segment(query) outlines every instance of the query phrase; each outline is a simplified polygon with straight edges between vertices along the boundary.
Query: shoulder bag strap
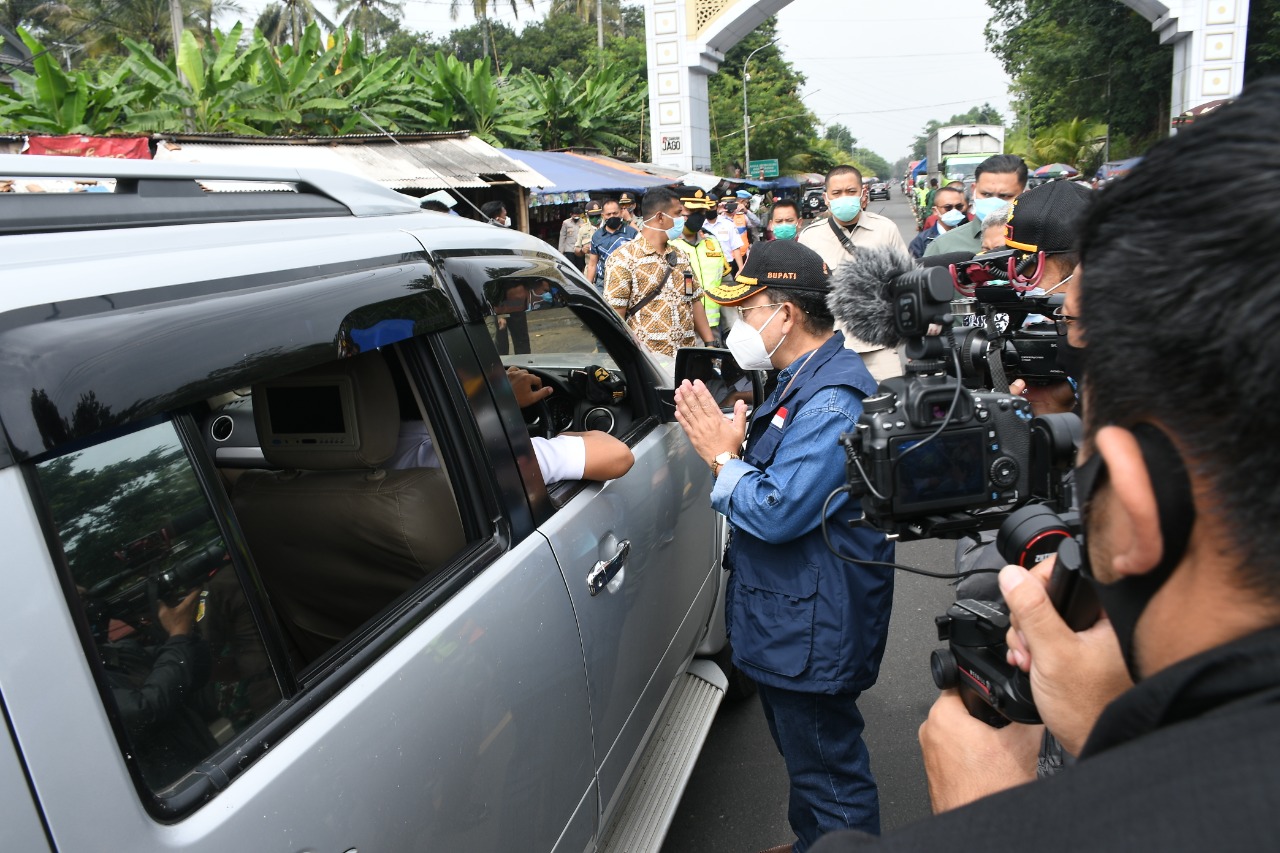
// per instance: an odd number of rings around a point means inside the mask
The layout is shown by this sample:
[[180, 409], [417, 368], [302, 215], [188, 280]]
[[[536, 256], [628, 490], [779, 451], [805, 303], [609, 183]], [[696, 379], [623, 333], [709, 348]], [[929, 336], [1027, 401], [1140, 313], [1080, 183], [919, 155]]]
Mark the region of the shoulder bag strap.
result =
[[851, 255], [857, 254], [853, 243], [842, 227], [838, 225], [834, 217], [829, 217], [828, 222], [831, 229], [835, 234], [843, 246]]

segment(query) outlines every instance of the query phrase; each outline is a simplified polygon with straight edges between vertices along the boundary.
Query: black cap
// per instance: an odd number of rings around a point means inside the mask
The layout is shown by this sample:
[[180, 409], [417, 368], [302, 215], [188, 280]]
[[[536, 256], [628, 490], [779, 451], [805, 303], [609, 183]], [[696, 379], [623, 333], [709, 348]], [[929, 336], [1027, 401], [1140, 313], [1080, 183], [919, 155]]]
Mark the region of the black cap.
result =
[[824, 295], [828, 293], [830, 271], [820, 256], [811, 249], [792, 240], [777, 240], [754, 244], [744, 267], [733, 282], [713, 284], [705, 289], [706, 295], [718, 304], [729, 305], [735, 304], [770, 286], [797, 291], [808, 291]]
[[1095, 192], [1083, 184], [1063, 181], [1053, 181], [1027, 191], [1013, 201], [1005, 230], [1005, 243], [1008, 248], [1029, 252], [1043, 251], [1048, 253], [1072, 251], [1075, 247], [1082, 218]]
[[633, 207], [635, 204], [635, 197], [632, 193], [624, 192], [619, 197], [618, 202], [620, 207]]

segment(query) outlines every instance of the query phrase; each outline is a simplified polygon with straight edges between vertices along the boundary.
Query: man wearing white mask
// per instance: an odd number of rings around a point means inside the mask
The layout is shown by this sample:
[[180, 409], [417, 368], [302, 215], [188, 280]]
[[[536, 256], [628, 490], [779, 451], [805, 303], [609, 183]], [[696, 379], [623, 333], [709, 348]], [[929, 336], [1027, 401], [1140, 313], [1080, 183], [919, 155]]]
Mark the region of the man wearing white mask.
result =
[[[867, 210], [868, 195], [859, 170], [851, 166], [838, 166], [828, 173], [825, 180], [825, 192], [830, 217], [816, 221], [801, 231], [798, 239], [799, 243], [815, 251], [832, 271], [841, 264], [855, 259], [858, 250], [879, 246], [890, 246], [906, 253], [908, 248], [896, 224], [888, 218]], [[878, 380], [901, 375], [902, 369], [897, 353], [893, 349], [876, 346], [849, 336], [846, 344], [861, 355], [869, 371]]]
[[709, 285], [708, 295], [721, 304], [738, 306], [740, 317], [726, 341], [741, 368], [779, 370], [775, 391], [747, 418], [746, 403], [737, 402], [731, 419], [724, 416], [703, 382], [685, 383], [675, 392], [677, 419], [716, 478], [710, 502], [732, 525], [726, 560], [732, 570], [725, 600], [734, 663], [756, 681], [770, 731], [784, 759], [790, 780], [789, 821], [797, 842], [776, 849], [803, 853], [821, 833], [841, 825], [879, 832], [878, 796], [856, 700], [875, 683], [886, 641], [893, 589], [893, 571], [879, 566], [848, 566], [828, 550], [823, 539], [824, 509], [827, 533], [839, 552], [864, 560], [892, 562], [895, 548], [879, 531], [849, 523], [858, 513], [856, 500], [841, 492], [824, 507], [826, 497], [845, 484], [843, 466], [831, 463], [841, 434], [854, 430], [865, 398], [878, 387], [857, 353], [847, 348], [826, 303], [829, 271], [817, 253], [793, 241], [776, 240], [756, 245], [736, 281]]
[[917, 259], [923, 256], [925, 249], [939, 237], [967, 222], [967, 204], [963, 191], [945, 187], [936, 192], [932, 210], [936, 217], [936, 222], [923, 230], [913, 239], [908, 248], [910, 255]]
[[1015, 155], [1003, 154], [990, 157], [976, 168], [970, 212], [975, 217], [971, 222], [964, 224], [937, 238], [925, 249], [924, 258], [940, 254], [958, 252], [976, 253], [981, 250], [983, 222], [989, 215], [1004, 209], [1027, 188], [1028, 171], [1025, 162]]

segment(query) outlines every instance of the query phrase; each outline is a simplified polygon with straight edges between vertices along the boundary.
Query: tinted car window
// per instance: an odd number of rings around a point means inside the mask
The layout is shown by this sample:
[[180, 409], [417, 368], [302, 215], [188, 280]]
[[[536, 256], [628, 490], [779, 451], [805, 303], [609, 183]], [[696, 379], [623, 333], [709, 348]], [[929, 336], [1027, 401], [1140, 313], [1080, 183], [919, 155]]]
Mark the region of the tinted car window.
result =
[[123, 752], [151, 792], [162, 795], [178, 788], [194, 767], [271, 708], [282, 697], [243, 588], [229, 561], [227, 548], [173, 424], [166, 422], [37, 464], [36, 468], [77, 599], [90, 627], [91, 644], [87, 651], [98, 665], [104, 701], [117, 726]]

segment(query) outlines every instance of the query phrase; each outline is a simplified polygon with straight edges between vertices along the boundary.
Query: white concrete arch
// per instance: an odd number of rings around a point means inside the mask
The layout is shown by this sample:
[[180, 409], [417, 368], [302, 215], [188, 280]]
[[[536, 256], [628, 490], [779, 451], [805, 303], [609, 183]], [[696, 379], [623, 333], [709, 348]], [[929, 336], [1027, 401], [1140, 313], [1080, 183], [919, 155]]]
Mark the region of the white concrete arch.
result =
[[[725, 53], [769, 17], [788, 5], [792, 0], [645, 0], [651, 146], [653, 162], [689, 171], [710, 171], [711, 151], [707, 78], [718, 71]], [[1172, 117], [1203, 103], [1238, 94], [1242, 87], [1249, 0], [1122, 0], [1150, 21], [1162, 44], [1173, 45], [1174, 59], [1171, 113]]]

